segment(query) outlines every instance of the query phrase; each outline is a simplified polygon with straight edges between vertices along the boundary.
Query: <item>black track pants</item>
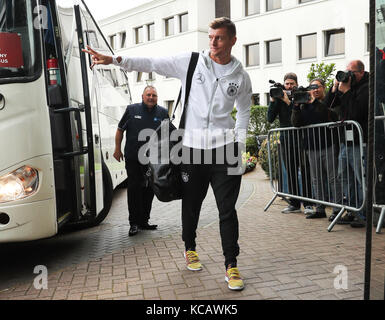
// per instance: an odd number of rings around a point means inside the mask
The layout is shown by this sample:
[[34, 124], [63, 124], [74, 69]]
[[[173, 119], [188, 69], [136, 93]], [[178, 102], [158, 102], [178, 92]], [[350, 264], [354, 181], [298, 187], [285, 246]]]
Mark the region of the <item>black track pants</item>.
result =
[[241, 182], [241, 175], [228, 175], [228, 165], [222, 164], [182, 164], [183, 189], [182, 210], [182, 238], [185, 243], [186, 250], [195, 250], [196, 245], [195, 238], [202, 203], [206, 195], [210, 183], [214, 193], [219, 214], [220, 226], [220, 231], [223, 253], [225, 257], [225, 265], [232, 263], [236, 263], [236, 258], [239, 254], [239, 247], [238, 243], [239, 233], [239, 228], [237, 214], [235, 207], [236, 202], [239, 194]]

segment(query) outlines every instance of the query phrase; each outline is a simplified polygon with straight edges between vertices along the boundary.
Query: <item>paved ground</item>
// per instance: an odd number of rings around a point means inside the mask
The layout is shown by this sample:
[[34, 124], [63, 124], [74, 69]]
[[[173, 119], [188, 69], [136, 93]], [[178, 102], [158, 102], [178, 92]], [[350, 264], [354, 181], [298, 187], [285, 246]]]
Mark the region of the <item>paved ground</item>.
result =
[[[225, 283], [216, 207], [211, 190], [204, 203], [198, 232], [197, 249], [204, 267], [201, 272], [193, 273], [185, 268], [180, 223], [180, 201], [167, 204], [155, 201], [151, 222], [159, 224], [159, 231], [144, 231], [135, 237], [128, 238], [125, 190], [117, 190], [111, 214], [105, 222], [98, 227], [86, 230], [63, 234], [53, 238], [30, 243], [2, 245], [0, 249], [1, 258], [0, 275], [0, 300], [32, 299], [43, 300], [130, 299], [172, 300], [273, 299], [285, 300], [292, 299], [363, 299], [365, 236], [365, 229], [354, 229], [349, 226], [336, 225], [331, 233], [327, 232], [328, 221], [324, 219], [306, 220], [304, 214], [280, 214], [286, 203], [278, 198], [266, 213], [262, 210], [272, 197], [269, 183], [261, 169], [256, 170], [244, 176], [240, 197], [237, 205], [240, 225], [240, 253], [238, 264], [247, 286], [240, 292], [230, 292]], [[33, 285], [34, 278], [33, 269], [35, 265], [45, 265], [48, 269], [48, 289], [36, 290]], [[347, 272], [347, 289], [336, 289], [334, 284], [343, 283], [336, 280], [338, 266], [343, 266]]]

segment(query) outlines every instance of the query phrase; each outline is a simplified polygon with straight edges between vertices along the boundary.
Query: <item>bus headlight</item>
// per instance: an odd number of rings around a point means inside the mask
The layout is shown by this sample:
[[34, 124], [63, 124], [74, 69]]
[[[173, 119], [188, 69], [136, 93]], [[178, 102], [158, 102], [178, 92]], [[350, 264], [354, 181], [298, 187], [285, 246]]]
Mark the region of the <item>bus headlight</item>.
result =
[[0, 203], [3, 203], [22, 199], [32, 195], [37, 191], [39, 184], [39, 175], [37, 170], [28, 166], [24, 166], [4, 176], [0, 177]]

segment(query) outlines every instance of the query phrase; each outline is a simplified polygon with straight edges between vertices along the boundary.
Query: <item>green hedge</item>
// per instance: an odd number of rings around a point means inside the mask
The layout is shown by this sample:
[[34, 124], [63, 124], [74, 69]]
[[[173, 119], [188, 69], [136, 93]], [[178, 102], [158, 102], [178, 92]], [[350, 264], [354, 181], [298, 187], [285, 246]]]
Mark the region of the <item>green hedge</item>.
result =
[[[270, 129], [277, 128], [279, 127], [279, 122], [277, 118], [272, 124], [267, 121], [267, 116], [268, 106], [259, 106], [253, 105], [251, 107], [249, 128], [248, 129], [248, 135], [246, 143], [246, 151], [250, 153], [250, 155], [258, 157], [259, 145], [256, 138], [260, 135], [267, 135]], [[234, 108], [232, 115], [235, 120], [237, 111]]]
[[[258, 157], [258, 161], [261, 167], [264, 171], [267, 177], [271, 176], [270, 175], [269, 165], [268, 150], [268, 139], [265, 139], [262, 143], [262, 144], [259, 151]], [[272, 158], [274, 162], [273, 164], [272, 162], [272, 175], [275, 179], [278, 175], [278, 149], [280, 144], [279, 137], [280, 136], [276, 136], [272, 135], [270, 139], [270, 143]]]

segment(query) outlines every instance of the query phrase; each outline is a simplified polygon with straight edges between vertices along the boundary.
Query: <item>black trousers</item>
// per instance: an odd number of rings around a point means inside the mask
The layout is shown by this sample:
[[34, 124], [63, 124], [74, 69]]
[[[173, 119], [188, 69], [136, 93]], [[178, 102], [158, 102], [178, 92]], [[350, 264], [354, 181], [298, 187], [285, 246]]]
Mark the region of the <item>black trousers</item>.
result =
[[150, 213], [151, 211], [154, 194], [151, 187], [147, 184], [146, 173], [147, 167], [142, 165], [137, 161], [126, 160], [127, 181], [127, 196], [129, 216], [129, 221], [130, 225], [141, 225], [147, 223], [150, 218]]
[[213, 164], [182, 164], [181, 169], [183, 180], [182, 217], [182, 238], [185, 243], [186, 250], [196, 250], [196, 231], [198, 224], [202, 203], [206, 196], [210, 183], [214, 193], [219, 214], [220, 232], [223, 254], [225, 258], [225, 266], [238, 262], [236, 258], [239, 254], [239, 247], [238, 243], [239, 233], [239, 225], [235, 205], [239, 194], [242, 174], [235, 175], [229, 174], [228, 169], [235, 166], [227, 164], [216, 164], [215, 151], [208, 151], [213, 153]]

